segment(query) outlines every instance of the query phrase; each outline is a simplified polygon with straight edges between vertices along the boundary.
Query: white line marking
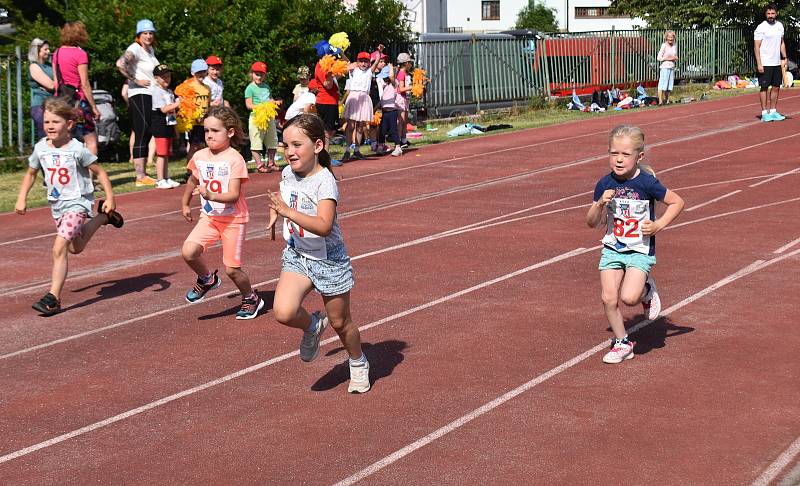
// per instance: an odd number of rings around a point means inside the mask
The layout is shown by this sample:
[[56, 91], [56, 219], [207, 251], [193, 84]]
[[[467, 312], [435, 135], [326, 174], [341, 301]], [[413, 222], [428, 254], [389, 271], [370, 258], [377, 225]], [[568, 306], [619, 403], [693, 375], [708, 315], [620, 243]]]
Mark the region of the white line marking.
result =
[[669, 172], [680, 169], [706, 161], [715, 158], [740, 152], [761, 146], [771, 144], [775, 142], [784, 140], [798, 136], [800, 136], [800, 133], [789, 135], [767, 141], [733, 150], [684, 164], [663, 169], [658, 171], [659, 174]]
[[[430, 443], [504, 404], [508, 401], [587, 359], [602, 350], [607, 349], [608, 345], [607, 340], [599, 344], [579, 355], [511, 390], [478, 408], [385, 457], [352, 475], [336, 483], [335, 486], [349, 486], [379, 471]], [[762, 269], [779, 261], [787, 256], [781, 256], [767, 262], [759, 260], [741, 269], [710, 286], [675, 304], [662, 312], [661, 317], [666, 316], [722, 287], [749, 274]], [[630, 334], [654, 322], [649, 320], [642, 320], [629, 330]], [[792, 253], [800, 253], [799, 249]]]
[[796, 244], [800, 243], [800, 238], [798, 238], [794, 240], [781, 247], [774, 251], [775, 254], [778, 254], [782, 253], [793, 246], [798, 245]]
[[796, 173], [800, 171], [800, 167], [788, 171], [774, 176], [770, 178], [751, 185], [748, 187], [752, 188], [772, 181], [783, 177], [789, 175]]
[[686, 209], [685, 211], [689, 212], [708, 205], [736, 194], [742, 192], [741, 190], [736, 190], [723, 195], [718, 197], [704, 202]]
[[[226, 382], [298, 355], [299, 351], [292, 351], [227, 375], [212, 381], [188, 389], [105, 419], [0, 457], [0, 464], [106, 426], [187, 396]], [[596, 251], [600, 246], [590, 248], [578, 248], [535, 264], [431, 301], [359, 327], [360, 332], [366, 330], [459, 297], [534, 270], [592, 251]], [[321, 346], [340, 341], [337, 335], [322, 341]]]
[[754, 486], [768, 486], [787, 465], [800, 453], [800, 436], [751, 484]]

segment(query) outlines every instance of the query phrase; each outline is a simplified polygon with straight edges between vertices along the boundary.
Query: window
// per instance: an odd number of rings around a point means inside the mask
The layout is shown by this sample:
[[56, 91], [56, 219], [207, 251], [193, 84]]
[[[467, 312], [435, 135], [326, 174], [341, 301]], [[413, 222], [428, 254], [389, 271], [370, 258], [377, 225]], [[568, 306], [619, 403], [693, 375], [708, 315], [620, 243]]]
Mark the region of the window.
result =
[[500, 20], [500, 0], [491, 1], [483, 0], [482, 3], [482, 20]]
[[626, 17], [624, 16], [614, 15], [610, 13], [609, 7], [575, 7], [575, 18], [580, 19], [607, 18], [613, 18]]

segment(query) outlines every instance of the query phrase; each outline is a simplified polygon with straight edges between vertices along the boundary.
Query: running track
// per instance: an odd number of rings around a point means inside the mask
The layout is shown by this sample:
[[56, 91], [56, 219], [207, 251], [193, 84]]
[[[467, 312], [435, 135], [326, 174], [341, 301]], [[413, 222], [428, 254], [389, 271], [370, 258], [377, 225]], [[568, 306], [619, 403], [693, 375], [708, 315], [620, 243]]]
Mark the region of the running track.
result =
[[[66, 312], [52, 318], [38, 318], [29, 306], [49, 288], [52, 223], [47, 209], [1, 215], [0, 365], [0, 482], [4, 484], [82, 483], [401, 484], [768, 484], [800, 478], [800, 400], [797, 320], [800, 264], [800, 190], [800, 95], [789, 89], [780, 106], [791, 117], [782, 123], [759, 123], [755, 96], [594, 117], [579, 122], [424, 147], [403, 157], [357, 162], [338, 169], [342, 199], [338, 213], [358, 279], [351, 301], [372, 368], [373, 390], [361, 397], [346, 394], [346, 354], [330, 330], [318, 361], [306, 365], [296, 356], [300, 335], [275, 323], [270, 312], [252, 321], [233, 320], [239, 300], [230, 281], [199, 305], [186, 305], [182, 295], [195, 279], [178, 254], [190, 227], [179, 214], [179, 191], [149, 191], [119, 196], [117, 205], [126, 218], [124, 229], [102, 228], [83, 255], [70, 258], [71, 271], [63, 297]], [[687, 210], [659, 237], [657, 279], [667, 315], [651, 323], [634, 307], [626, 312], [638, 357], [617, 366], [600, 362], [610, 335], [600, 305], [597, 266], [600, 232], [586, 228], [584, 217], [595, 181], [606, 172], [607, 130], [624, 121], [645, 128], [649, 160], [666, 186], [684, 196]], [[265, 190], [277, 187], [278, 174], [256, 175], [246, 187], [252, 216], [243, 267], [270, 303], [283, 247], [265, 236]], [[220, 248], [209, 251], [209, 261], [221, 264]], [[322, 300], [312, 296], [306, 304], [320, 309]]]

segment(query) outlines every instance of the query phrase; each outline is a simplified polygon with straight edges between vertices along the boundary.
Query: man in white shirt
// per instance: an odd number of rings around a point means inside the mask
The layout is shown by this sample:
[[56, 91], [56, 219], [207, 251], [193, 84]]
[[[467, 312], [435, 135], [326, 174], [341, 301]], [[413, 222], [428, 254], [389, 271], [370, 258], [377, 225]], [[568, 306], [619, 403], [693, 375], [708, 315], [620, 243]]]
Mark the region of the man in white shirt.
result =
[[[761, 117], [763, 122], [781, 121], [786, 118], [777, 111], [777, 104], [780, 90], [783, 80], [782, 69], [786, 64], [786, 49], [784, 41], [784, 28], [781, 22], [777, 21], [777, 8], [775, 4], [769, 4], [765, 10], [766, 19], [757, 27], [754, 33], [754, 50], [757, 66], [760, 91], [759, 95], [762, 110]], [[770, 86], [772, 88], [771, 92], [767, 93]]]

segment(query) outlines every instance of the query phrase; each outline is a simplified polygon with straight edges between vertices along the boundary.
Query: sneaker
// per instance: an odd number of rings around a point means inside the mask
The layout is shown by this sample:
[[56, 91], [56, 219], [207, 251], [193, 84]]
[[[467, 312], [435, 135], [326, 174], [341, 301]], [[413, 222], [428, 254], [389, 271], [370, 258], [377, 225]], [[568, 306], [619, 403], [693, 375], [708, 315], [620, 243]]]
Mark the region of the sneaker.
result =
[[136, 179], [135, 186], [138, 187], [154, 186], [157, 184], [156, 180], [146, 175], [144, 178], [137, 180]]
[[777, 112], [774, 112], [770, 113], [770, 118], [771, 116], [772, 121], [781, 121], [785, 120], [786, 117], [776, 111]]
[[44, 316], [51, 316], [61, 311], [61, 307], [60, 302], [53, 294], [48, 292], [38, 301], [33, 304], [32, 308], [39, 312]]
[[646, 281], [646, 285], [649, 285], [649, 290], [642, 302], [644, 314], [650, 320], [654, 320], [658, 318], [661, 310], [661, 302], [654, 279], [649, 274]]
[[99, 214], [106, 214], [108, 220], [105, 224], [110, 224], [116, 228], [120, 228], [124, 225], [124, 220], [121, 214], [114, 210], [107, 214], [102, 212], [102, 208], [105, 201], [104, 199], [99, 199], [97, 202], [97, 207], [96, 212]]
[[213, 274], [211, 282], [205, 284], [201, 277], [198, 277], [194, 286], [187, 293], [185, 297], [186, 301], [192, 303], [196, 303], [201, 302], [208, 291], [218, 288], [221, 284], [221, 280], [217, 274], [217, 270], [215, 270]]
[[365, 160], [366, 158], [360, 151], [356, 151], [353, 155], [351, 160]]
[[339, 167], [343, 165], [343, 162], [337, 159], [331, 159], [331, 165], [334, 167]]
[[401, 148], [405, 149], [409, 147], [411, 145], [409, 141], [406, 139], [401, 142]]
[[614, 364], [622, 362], [622, 361], [634, 358], [633, 347], [633, 343], [627, 340], [621, 341], [617, 339], [612, 339], [612, 348], [603, 358], [604, 363]]
[[371, 147], [372, 152], [377, 153], [378, 151], [378, 144], [376, 141], [372, 141], [370, 144], [370, 149]]
[[174, 187], [178, 187], [182, 184], [178, 182], [171, 179], [172, 178], [167, 178], [169, 179], [166, 179], [166, 182], [174, 188]]
[[156, 184], [156, 188], [161, 189], [173, 189], [174, 187], [165, 179], [160, 179], [162, 180], [158, 180]]
[[768, 114], [762, 114], [761, 118], [762, 122], [769, 122], [773, 121], [773, 118], [771, 113], [766, 113]]
[[348, 388], [348, 393], [365, 393], [370, 390], [371, 386], [369, 378], [369, 362], [366, 361], [361, 365], [354, 366], [353, 364], [349, 364], [350, 376], [350, 380]]
[[255, 299], [247, 298], [243, 298], [240, 310], [236, 314], [236, 319], [241, 320], [252, 319], [256, 317], [261, 309], [264, 307], [264, 301], [254, 291]]
[[402, 147], [398, 145], [394, 149], [391, 153], [390, 155], [393, 156], [401, 156], [403, 153]]
[[299, 348], [301, 360], [309, 363], [312, 361], [319, 355], [320, 339], [328, 323], [328, 319], [326, 316], [322, 316], [320, 312], [314, 312], [312, 315], [312, 320], [317, 320], [317, 329], [313, 332], [305, 330]]
[[351, 158], [351, 156], [349, 151], [345, 151], [341, 159], [341, 162], [346, 162], [350, 160]]

